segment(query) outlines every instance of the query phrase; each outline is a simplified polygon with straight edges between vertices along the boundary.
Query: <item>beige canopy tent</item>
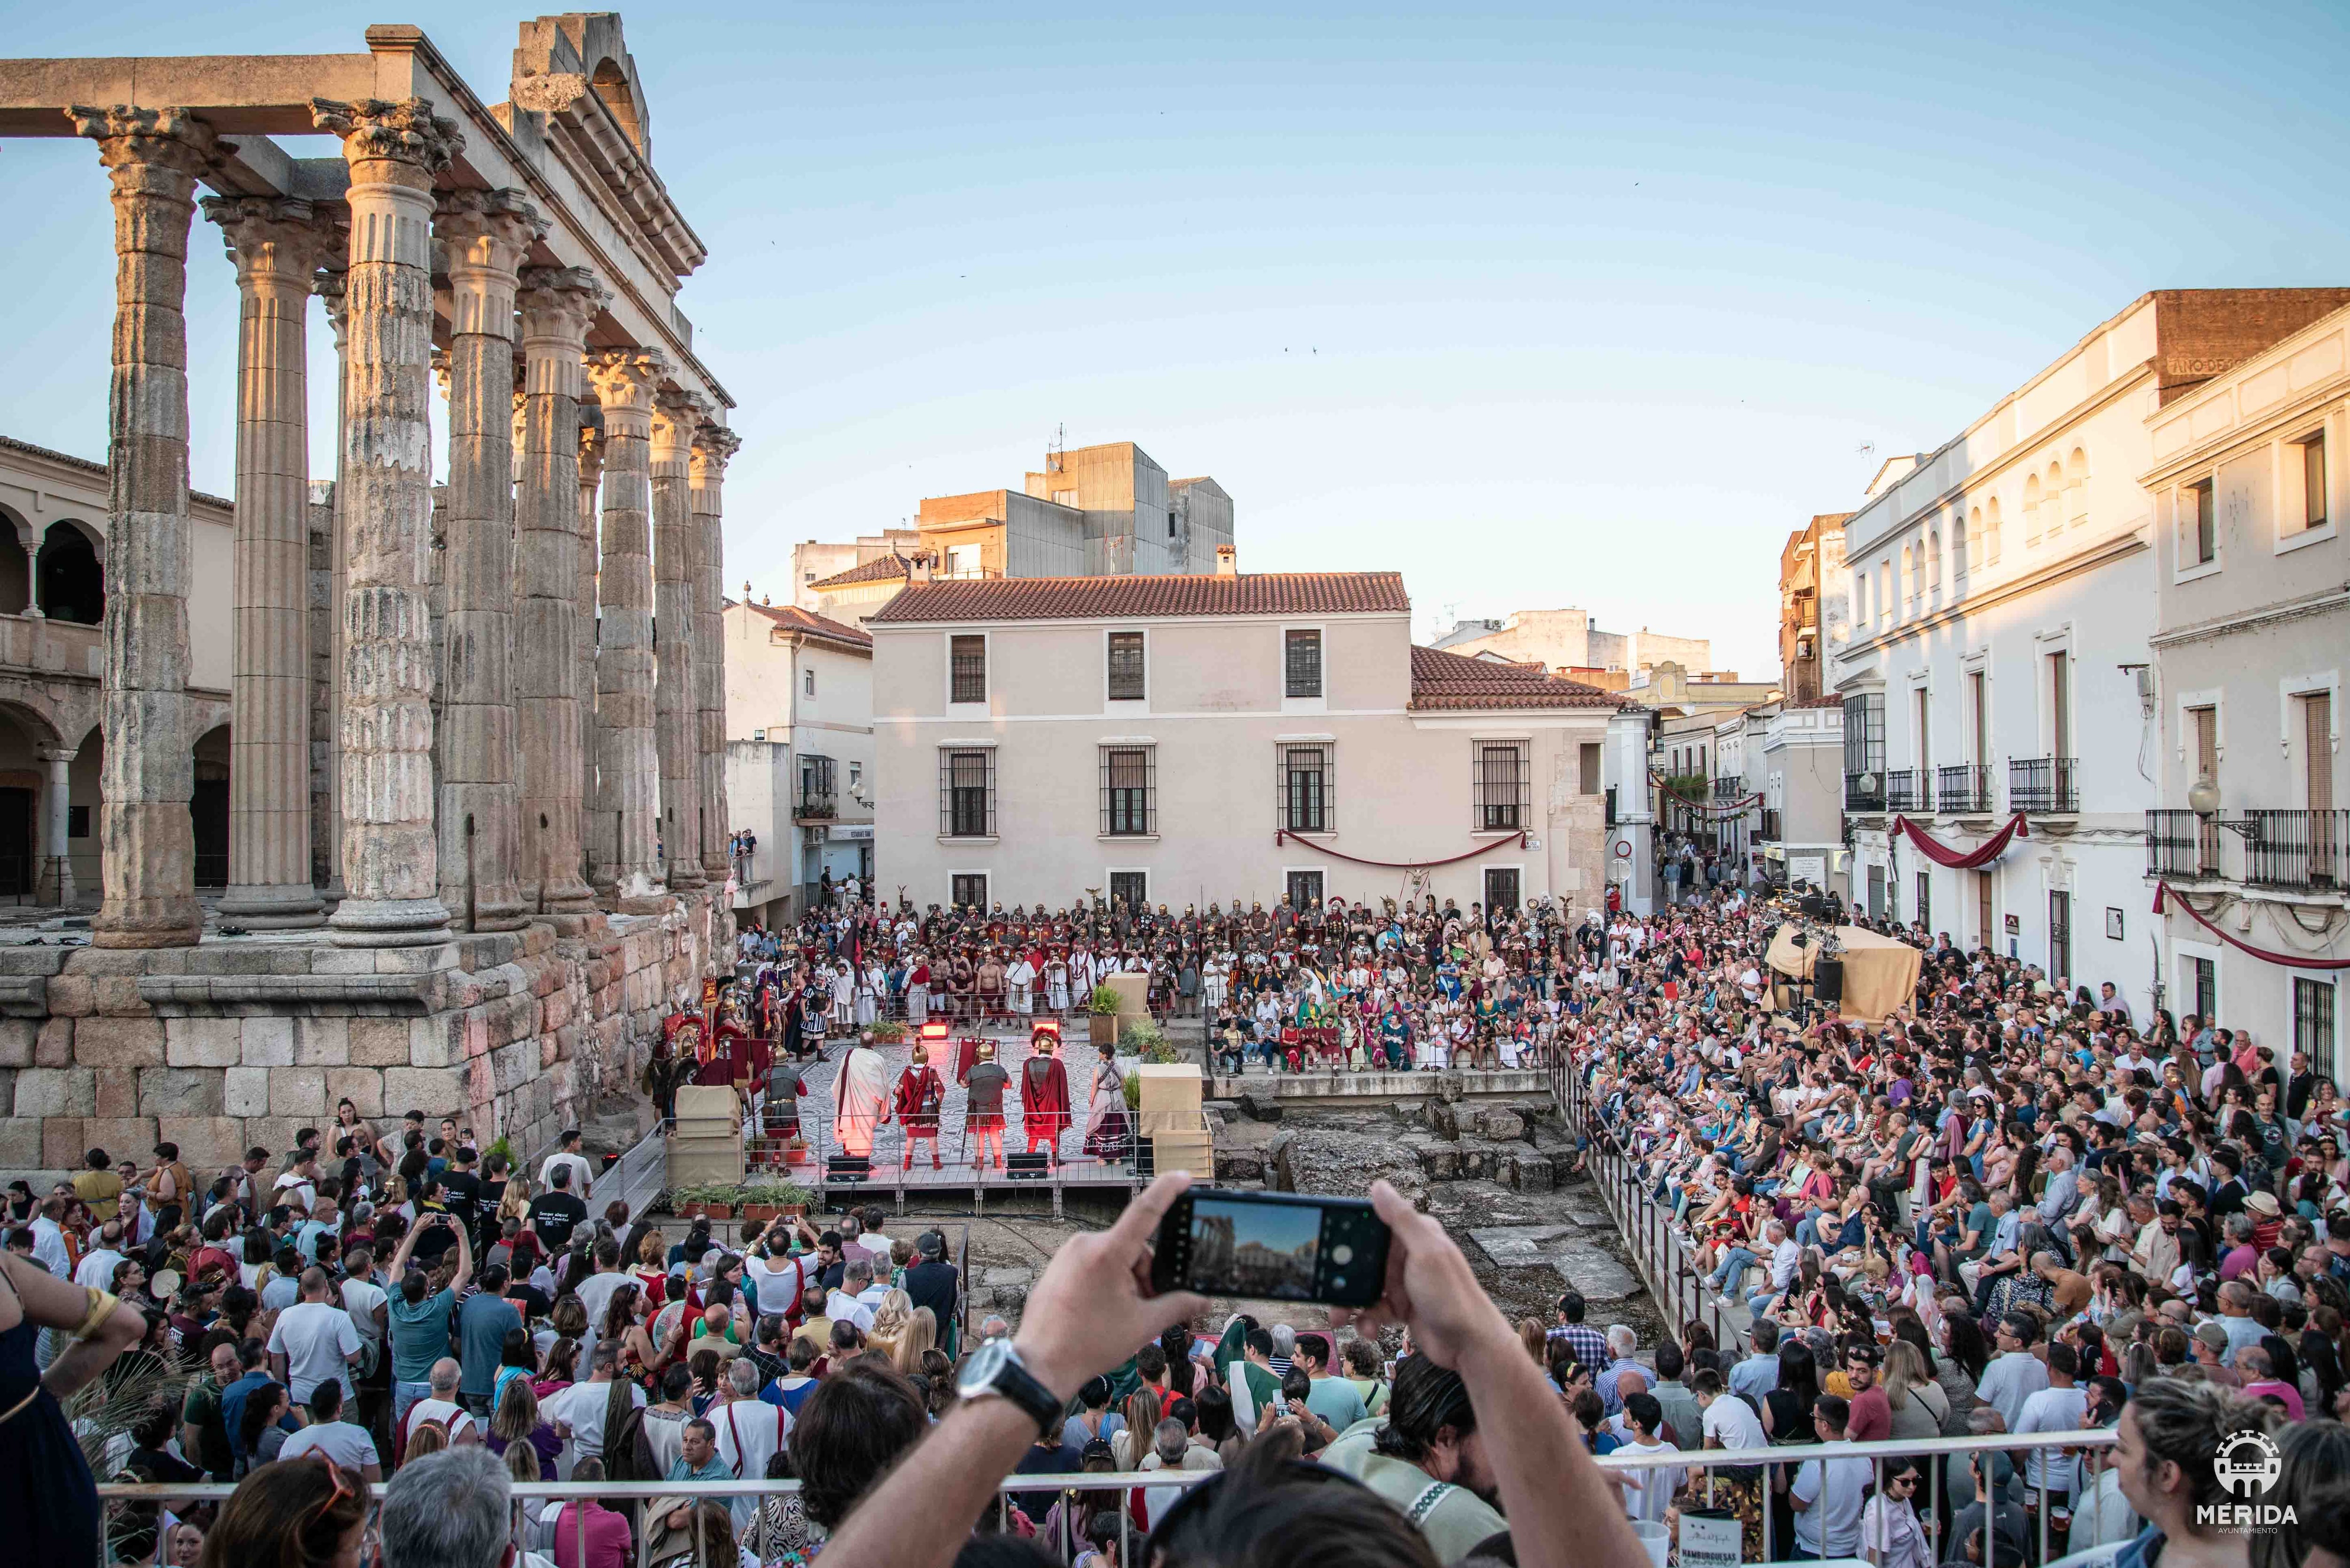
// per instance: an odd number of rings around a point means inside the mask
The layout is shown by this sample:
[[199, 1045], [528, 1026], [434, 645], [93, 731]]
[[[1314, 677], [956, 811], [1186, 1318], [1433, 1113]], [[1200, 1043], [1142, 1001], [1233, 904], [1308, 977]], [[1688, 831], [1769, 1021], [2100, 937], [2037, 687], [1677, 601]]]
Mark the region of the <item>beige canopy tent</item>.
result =
[[[1839, 1016], [1857, 1022], [1877, 1023], [1913, 998], [1922, 962], [1922, 954], [1909, 944], [1851, 926], [1839, 926], [1833, 932], [1841, 946], [1844, 978]], [[1813, 928], [1811, 942], [1799, 949], [1793, 938], [1804, 928], [1790, 921], [1776, 929], [1767, 950], [1767, 962], [1775, 974], [1794, 979], [1809, 978], [1821, 950], [1820, 928]]]

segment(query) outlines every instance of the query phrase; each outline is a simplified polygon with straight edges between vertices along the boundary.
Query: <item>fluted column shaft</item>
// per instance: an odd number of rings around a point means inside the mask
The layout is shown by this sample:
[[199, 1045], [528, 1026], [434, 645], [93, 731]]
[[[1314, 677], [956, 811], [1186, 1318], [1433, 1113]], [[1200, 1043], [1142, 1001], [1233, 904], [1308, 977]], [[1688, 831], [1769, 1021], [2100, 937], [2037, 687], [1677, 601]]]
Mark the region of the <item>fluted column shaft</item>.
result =
[[517, 493], [516, 686], [522, 777], [521, 887], [525, 902], [540, 913], [583, 914], [594, 909], [592, 890], [581, 874], [584, 709], [580, 700], [579, 621], [592, 621], [592, 566], [587, 596], [580, 596], [581, 527], [578, 403], [582, 392], [584, 338], [605, 296], [586, 269], [534, 268], [523, 274], [521, 332], [525, 360]]
[[723, 427], [706, 423], [695, 432], [691, 470], [691, 498], [698, 568], [696, 621], [697, 746], [702, 801], [702, 861], [707, 880], [722, 887], [732, 867], [725, 843], [733, 830], [725, 781], [725, 670], [723, 623], [723, 482], [726, 464], [740, 445], [740, 438]]
[[314, 864], [323, 861], [323, 879], [318, 883], [322, 903], [330, 909], [345, 897], [341, 863], [342, 821], [340, 804], [341, 753], [340, 739], [343, 707], [344, 618], [347, 541], [343, 524], [346, 499], [340, 462], [346, 446], [339, 434], [348, 428], [348, 345], [346, 330], [346, 276], [348, 236], [343, 248], [316, 277], [313, 287], [321, 299], [333, 338], [337, 366], [336, 431], [337, 462], [329, 529], [325, 643], [327, 658], [324, 734], [314, 732], [314, 765], [324, 785], [325, 810], [314, 822]]
[[36, 750], [46, 774], [41, 806], [38, 896], [42, 903], [62, 907], [72, 902], [76, 893], [69, 856], [70, 763], [78, 753], [76, 749], [45, 746]]
[[438, 941], [448, 936], [449, 913], [440, 900], [432, 768], [433, 658], [428, 594], [432, 500], [428, 421], [432, 308], [430, 254], [433, 176], [463, 144], [452, 123], [434, 119], [421, 100], [313, 105], [317, 125], [342, 137], [350, 171], [351, 244], [347, 279], [348, 398], [343, 470], [346, 555], [342, 805], [345, 898], [330, 921], [338, 941], [353, 946], [399, 946]]
[[452, 298], [450, 455], [445, 553], [443, 763], [438, 810], [441, 900], [467, 929], [481, 931], [518, 929], [529, 912], [517, 886], [522, 857], [514, 652], [516, 538], [513, 439], [514, 331], [519, 266], [542, 224], [534, 210], [514, 192], [456, 192], [442, 199], [435, 231], [445, 245]]
[[657, 772], [655, 747], [652, 630], [650, 435], [654, 394], [667, 367], [660, 356], [643, 349], [608, 350], [592, 357], [588, 370], [602, 407], [606, 453], [602, 480], [602, 541], [598, 588], [600, 615], [597, 664], [598, 773], [594, 803], [594, 883], [599, 900], [616, 904], [652, 898], [662, 890], [655, 858]]
[[211, 128], [183, 109], [119, 107], [71, 110], [78, 134], [96, 140], [113, 187], [118, 296], [109, 396], [109, 526], [103, 635], [101, 836], [103, 898], [91, 940], [100, 947], [141, 948], [194, 944], [203, 917], [193, 896], [192, 765], [186, 691], [190, 649], [186, 598], [190, 584], [185, 296], [186, 255], [196, 179], [217, 154]]
[[593, 849], [599, 749], [597, 659], [599, 628], [598, 585], [600, 574], [600, 484], [605, 454], [600, 409], [593, 398], [583, 394], [577, 452], [579, 479], [575, 648], [581, 732], [579, 832], [583, 877], [592, 877], [596, 858]]
[[207, 198], [205, 214], [223, 227], [238, 275], [240, 307], [235, 501], [228, 887], [218, 908], [223, 919], [252, 929], [289, 929], [324, 923], [311, 867], [309, 595], [307, 396], [307, 317], [317, 262], [336, 235], [305, 200]]
[[698, 888], [702, 882], [698, 717], [699, 690], [695, 680], [697, 540], [690, 497], [691, 442], [700, 418], [699, 400], [688, 395], [664, 393], [658, 398], [651, 430], [656, 654], [656, 747], [660, 763], [660, 815], [665, 874], [672, 889]]

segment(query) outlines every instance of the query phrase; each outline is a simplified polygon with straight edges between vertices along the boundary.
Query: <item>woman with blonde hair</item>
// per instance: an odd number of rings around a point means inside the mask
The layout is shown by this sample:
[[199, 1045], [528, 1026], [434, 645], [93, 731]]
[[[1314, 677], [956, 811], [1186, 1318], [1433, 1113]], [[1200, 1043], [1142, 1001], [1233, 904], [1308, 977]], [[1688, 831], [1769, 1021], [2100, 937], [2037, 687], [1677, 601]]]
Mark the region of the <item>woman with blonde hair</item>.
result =
[[902, 1354], [901, 1345], [912, 1318], [913, 1307], [910, 1295], [901, 1289], [887, 1291], [875, 1309], [872, 1325], [868, 1334], [868, 1349], [889, 1356], [895, 1366], [901, 1372], [908, 1370], [909, 1366]]
[[936, 1314], [929, 1306], [915, 1307], [892, 1358], [900, 1371], [910, 1376], [924, 1371], [927, 1355], [937, 1347]]
[[1164, 1412], [1157, 1391], [1145, 1384], [1129, 1396], [1121, 1409], [1126, 1425], [1110, 1438], [1117, 1470], [1123, 1472], [1138, 1469]]
[[1891, 1437], [1899, 1439], [1939, 1437], [1950, 1412], [1949, 1397], [1932, 1375], [1924, 1352], [1907, 1339], [1896, 1337], [1886, 1349], [1883, 1389], [1892, 1413]]

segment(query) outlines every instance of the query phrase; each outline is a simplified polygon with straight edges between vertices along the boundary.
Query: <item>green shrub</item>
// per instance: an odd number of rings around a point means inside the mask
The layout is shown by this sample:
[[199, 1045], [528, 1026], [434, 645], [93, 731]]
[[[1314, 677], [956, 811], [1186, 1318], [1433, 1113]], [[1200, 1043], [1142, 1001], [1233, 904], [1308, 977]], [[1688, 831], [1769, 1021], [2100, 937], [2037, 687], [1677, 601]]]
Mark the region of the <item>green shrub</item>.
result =
[[1107, 984], [1101, 984], [1093, 989], [1088, 1001], [1088, 1008], [1091, 1014], [1102, 1016], [1115, 1016], [1120, 1010], [1120, 994], [1116, 989]]
[[1127, 1074], [1122, 1080], [1123, 1096], [1127, 1109], [1131, 1113], [1139, 1113], [1140, 1088], [1140, 1079], [1139, 1074]]
[[767, 1180], [745, 1184], [740, 1190], [741, 1200], [747, 1204], [815, 1208], [816, 1201], [815, 1195], [807, 1189], [789, 1180]]
[[900, 1021], [879, 1021], [868, 1027], [877, 1044], [897, 1044], [906, 1039], [909, 1032], [907, 1024]]

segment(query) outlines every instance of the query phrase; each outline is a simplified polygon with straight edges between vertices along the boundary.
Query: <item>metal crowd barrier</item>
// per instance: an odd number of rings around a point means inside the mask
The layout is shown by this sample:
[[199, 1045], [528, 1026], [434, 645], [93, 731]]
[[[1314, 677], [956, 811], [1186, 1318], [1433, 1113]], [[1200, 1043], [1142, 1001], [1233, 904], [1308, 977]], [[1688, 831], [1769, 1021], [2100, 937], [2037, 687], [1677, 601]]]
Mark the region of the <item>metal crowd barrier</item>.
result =
[[[1944, 1466], [1954, 1457], [1983, 1452], [2047, 1450], [2052, 1463], [2058, 1455], [2110, 1449], [2118, 1438], [2111, 1428], [2074, 1432], [1788, 1445], [1757, 1450], [1669, 1449], [1651, 1455], [1617, 1451], [1596, 1460], [1603, 1469], [1615, 1472], [1670, 1469], [1706, 1472], [1705, 1480], [1687, 1479], [1693, 1495], [1701, 1487], [1710, 1497], [1712, 1470], [1790, 1468], [1813, 1460], [1862, 1459], [1880, 1467], [1891, 1460], [1923, 1459], [1929, 1494], [1918, 1519], [1940, 1562], [1964, 1547], [1942, 1550], [1940, 1516]], [[787, 1495], [801, 1490], [797, 1480], [745, 1480], [694, 1482], [515, 1482], [512, 1490], [516, 1543], [530, 1547], [539, 1522], [536, 1504], [577, 1499], [623, 1506], [680, 1497], [701, 1501]], [[1184, 1488], [1206, 1480], [1219, 1471], [1159, 1470], [1109, 1473], [1005, 1476], [995, 1486], [1003, 1507], [1017, 1494], [1059, 1493], [1064, 1500], [1055, 1542], [1065, 1561], [1074, 1560], [1078, 1510], [1068, 1503], [1076, 1495]], [[227, 1484], [109, 1483], [98, 1487], [103, 1505], [224, 1501], [236, 1490]], [[1132, 1519], [1122, 1495], [1100, 1505], [1114, 1509], [1120, 1521], [1119, 1563], [1132, 1562]], [[764, 1559], [769, 1543], [764, 1510], [737, 1539]], [[1768, 1492], [1762, 1508], [1763, 1562], [1778, 1561]], [[2048, 1563], [2050, 1508], [2037, 1508], [2038, 1563]], [[573, 1563], [585, 1563], [587, 1511], [572, 1515], [579, 1534]], [[650, 1535], [638, 1522], [635, 1563], [646, 1568]], [[2002, 1568], [1994, 1543], [1987, 1531], [1982, 1568]], [[369, 1487], [372, 1506], [380, 1508], [388, 1482]], [[696, 1568], [725, 1568], [702, 1561], [702, 1543], [695, 1532]], [[98, 1543], [98, 1568], [106, 1568], [109, 1556], [104, 1540]], [[1816, 1555], [1825, 1562], [1829, 1553], [1824, 1531]], [[378, 1522], [371, 1517], [369, 1533], [374, 1539]]]

